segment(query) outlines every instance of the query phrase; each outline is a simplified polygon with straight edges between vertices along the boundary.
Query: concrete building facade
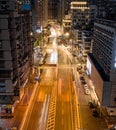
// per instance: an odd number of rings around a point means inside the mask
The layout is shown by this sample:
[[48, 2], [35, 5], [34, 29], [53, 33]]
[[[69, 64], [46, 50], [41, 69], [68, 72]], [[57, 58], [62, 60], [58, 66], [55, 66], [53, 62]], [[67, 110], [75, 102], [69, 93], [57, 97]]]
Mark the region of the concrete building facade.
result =
[[48, 0], [48, 19], [51, 20], [57, 20], [58, 16], [58, 12], [59, 8], [58, 10], [59, 4], [59, 0]]
[[88, 54], [90, 51], [91, 53], [91, 35], [90, 31], [83, 31], [82, 34], [81, 43], [82, 41], [82, 53], [84, 56]]
[[97, 9], [95, 5], [96, 4], [90, 3], [86, 0], [77, 0], [76, 2], [76, 0], [71, 2], [71, 12], [72, 28], [74, 31], [75, 29], [77, 33], [76, 36], [76, 40], [78, 47], [80, 55], [84, 55], [85, 57], [84, 59], [86, 59], [86, 57], [87, 53], [90, 52], [91, 46], [91, 41], [92, 33], [91, 33], [93, 30], [94, 21], [96, 16], [96, 9]]
[[12, 0], [4, 0], [0, 1], [0, 102], [1, 106], [0, 107], [5, 106], [6, 110], [9, 106], [10, 104], [10, 108], [9, 110], [11, 113], [14, 104], [19, 100], [21, 99], [24, 93], [24, 90], [25, 86], [29, 79], [29, 77], [33, 63], [33, 44], [32, 44], [30, 35], [31, 29], [31, 18], [30, 3], [22, 3]]
[[87, 64], [87, 68], [89, 71], [90, 76], [94, 85], [95, 85], [95, 90], [97, 94], [99, 101], [100, 105], [106, 107], [116, 107], [116, 26], [115, 21], [97, 18], [95, 23], [94, 30], [93, 42], [92, 53], [91, 52], [88, 56]]
[[34, 9], [32, 10], [35, 10], [35, 16], [36, 24], [35, 22], [36, 30], [41, 31], [42, 31], [42, 28], [46, 27], [48, 23], [48, 0], [36, 0], [34, 5]]

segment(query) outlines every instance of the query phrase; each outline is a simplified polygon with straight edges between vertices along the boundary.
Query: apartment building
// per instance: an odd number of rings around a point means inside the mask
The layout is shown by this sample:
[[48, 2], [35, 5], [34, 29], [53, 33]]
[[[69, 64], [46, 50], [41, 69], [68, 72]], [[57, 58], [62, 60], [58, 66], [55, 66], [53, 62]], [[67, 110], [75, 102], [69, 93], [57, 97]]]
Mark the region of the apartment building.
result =
[[88, 56], [87, 55], [91, 50], [91, 32], [89, 31], [83, 31], [82, 34], [81, 43], [82, 41], [82, 53], [84, 56]]
[[58, 11], [61, 11], [59, 10], [60, 8], [58, 10], [59, 4], [59, 0], [48, 0], [48, 19], [51, 20], [57, 20], [58, 16]]
[[60, 18], [61, 16], [61, 23], [63, 23], [63, 19], [65, 19], [65, 14], [66, 16], [69, 15], [70, 7], [71, 0], [59, 0], [60, 7], [58, 13], [62, 14], [61, 15]]
[[97, 9], [95, 5], [96, 4], [90, 3], [86, 0], [77, 0], [76, 2], [76, 0], [71, 2], [71, 12], [72, 28], [74, 31], [75, 29], [77, 33], [76, 36], [76, 41], [78, 45], [79, 51], [82, 55], [87, 55], [87, 54], [89, 51], [91, 47], [91, 36], [87, 33], [92, 34], [94, 22], [96, 15], [96, 9]]
[[41, 32], [42, 30], [42, 28], [46, 27], [48, 23], [48, 0], [36, 0], [34, 4], [33, 12], [35, 12], [32, 14], [35, 14], [35, 27], [36, 25], [35, 29], [38, 31], [36, 32]]
[[[98, 101], [97, 102], [100, 106], [105, 107], [116, 107], [116, 25], [115, 21], [108, 20], [104, 19], [97, 18], [94, 27], [93, 44], [92, 51], [93, 52], [88, 55], [87, 64], [87, 68], [89, 72], [91, 79], [94, 85], [94, 88], [98, 97]], [[112, 113], [113, 115], [113, 110]]]
[[81, 1], [76, 2], [76, 1], [72, 2], [71, 3], [71, 8], [72, 22], [72, 27], [75, 28], [81, 29], [85, 29], [85, 27], [89, 22], [89, 11], [90, 7], [88, 6], [86, 1], [81, 2]]
[[0, 104], [1, 110], [5, 108], [5, 109], [9, 108], [9, 111], [5, 111], [8, 112], [12, 112], [13, 109], [16, 102], [21, 99], [24, 94], [24, 89], [29, 79], [29, 75], [33, 64], [33, 44], [32, 44], [30, 35], [31, 29], [31, 18], [30, 3], [29, 1], [25, 3], [25, 1], [22, 3], [12, 0], [1, 0], [0, 3]]
[[68, 32], [71, 28], [71, 20], [70, 15], [65, 15], [65, 16], [63, 20], [63, 24], [62, 22], [64, 30], [66, 32]]

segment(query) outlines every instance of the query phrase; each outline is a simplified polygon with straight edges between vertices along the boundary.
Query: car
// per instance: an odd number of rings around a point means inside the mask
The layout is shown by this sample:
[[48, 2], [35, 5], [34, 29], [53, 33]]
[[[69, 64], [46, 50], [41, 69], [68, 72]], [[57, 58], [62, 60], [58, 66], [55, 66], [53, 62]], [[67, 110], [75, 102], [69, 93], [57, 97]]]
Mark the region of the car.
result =
[[80, 76], [80, 80], [85, 80], [83, 76]]
[[84, 76], [80, 76], [80, 79], [83, 84], [86, 84], [86, 80], [85, 80]]
[[89, 108], [93, 108], [91, 109], [95, 108], [95, 103], [91, 100], [87, 103], [89, 104]]
[[92, 109], [92, 115], [95, 117], [99, 117], [99, 113], [98, 113], [97, 109]]
[[86, 84], [86, 80], [84, 79], [80, 81], [84, 84]]
[[88, 88], [88, 85], [86, 84], [84, 84], [84, 88]]
[[85, 94], [90, 95], [90, 91], [87, 87], [85, 90]]
[[78, 74], [82, 74], [83, 73], [81, 69], [77, 71], [80, 73]]
[[84, 84], [86, 84], [86, 83], [85, 79], [84, 79], [80, 81]]
[[78, 70], [82, 69], [82, 65], [80, 64], [77, 65], [77, 70]]

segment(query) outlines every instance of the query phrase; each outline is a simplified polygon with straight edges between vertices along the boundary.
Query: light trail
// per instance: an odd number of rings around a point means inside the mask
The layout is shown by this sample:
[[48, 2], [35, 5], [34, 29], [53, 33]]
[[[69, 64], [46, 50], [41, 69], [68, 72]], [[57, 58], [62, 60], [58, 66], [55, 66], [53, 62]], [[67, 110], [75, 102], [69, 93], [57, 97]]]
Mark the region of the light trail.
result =
[[78, 102], [78, 97], [76, 91], [76, 87], [74, 82], [74, 88], [76, 100], [75, 99], [76, 103], [77, 115], [78, 121], [77, 119], [78, 124], [78, 128], [80, 128], [80, 116], [79, 111], [78, 104], [77, 100]]
[[52, 63], [54, 63], [52, 62], [57, 63], [57, 52], [55, 50], [51, 55], [50, 62]]
[[[43, 105], [43, 106], [40, 119], [39, 121], [38, 128], [37, 130], [42, 130], [43, 128], [43, 123], [42, 122], [44, 122], [44, 125], [46, 123], [47, 119], [48, 111], [50, 99], [50, 95], [46, 95], [45, 98]], [[43, 121], [43, 119], [44, 119], [44, 120]], [[47, 125], [45, 125], [45, 126], [46, 126]]]
[[[32, 110], [34, 104], [33, 101], [35, 97], [36, 90], [38, 85], [38, 83], [36, 83], [36, 86], [35, 84], [34, 89], [32, 95], [28, 104], [30, 105], [28, 106], [26, 111], [22, 122], [21, 123], [19, 130], [25, 130], [26, 126], [27, 127], [29, 119], [30, 119], [30, 117], [31, 113], [30, 115], [31, 111], [29, 110]], [[33, 105], [32, 106], [32, 104], [33, 104]]]

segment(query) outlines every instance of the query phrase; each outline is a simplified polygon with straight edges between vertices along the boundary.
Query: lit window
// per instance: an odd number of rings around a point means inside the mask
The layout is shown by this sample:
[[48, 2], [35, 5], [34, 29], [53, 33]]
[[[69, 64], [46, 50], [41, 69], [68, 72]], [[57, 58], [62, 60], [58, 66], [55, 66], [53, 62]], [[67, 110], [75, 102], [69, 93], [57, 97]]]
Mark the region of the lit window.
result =
[[116, 63], [114, 63], [114, 67], [116, 68]]
[[115, 62], [116, 60], [116, 55], [115, 57]]

